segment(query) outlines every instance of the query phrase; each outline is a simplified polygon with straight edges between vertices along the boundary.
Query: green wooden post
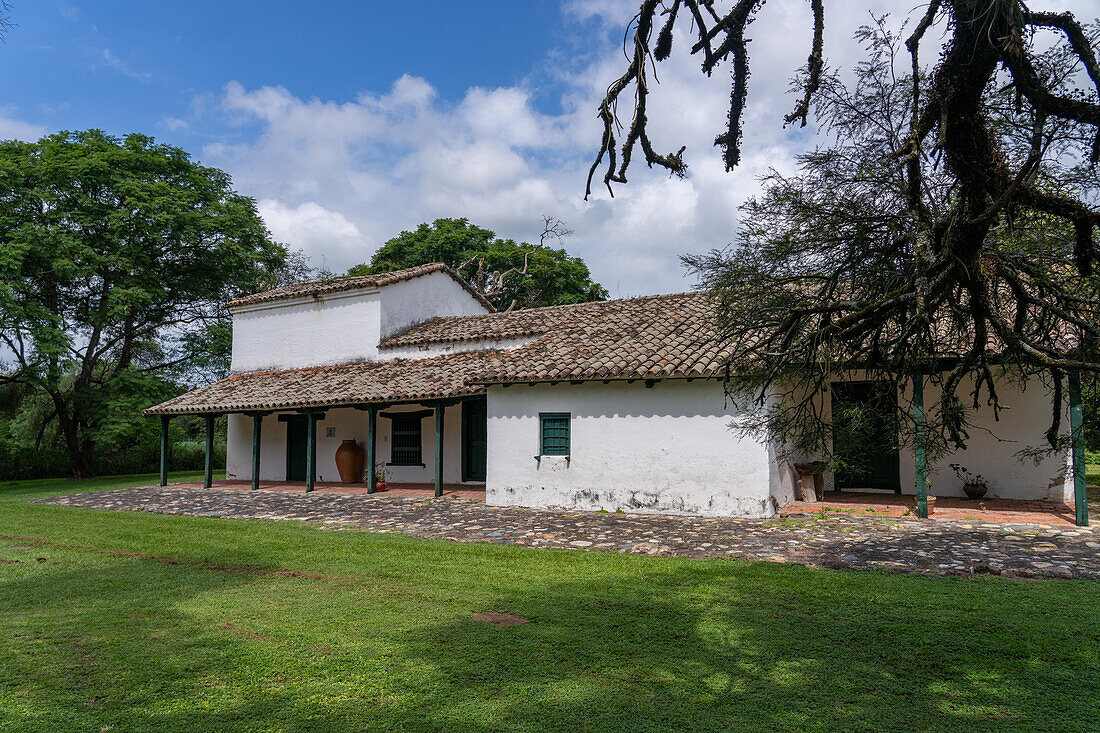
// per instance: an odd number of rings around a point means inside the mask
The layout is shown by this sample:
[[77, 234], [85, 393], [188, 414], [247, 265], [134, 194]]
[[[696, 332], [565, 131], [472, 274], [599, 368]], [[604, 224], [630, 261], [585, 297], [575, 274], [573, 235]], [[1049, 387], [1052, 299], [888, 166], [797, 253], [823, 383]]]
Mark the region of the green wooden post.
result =
[[205, 415], [206, 429], [205, 452], [204, 479], [204, 488], [208, 489], [212, 487], [213, 468], [214, 441], [214, 427], [215, 415]]
[[913, 416], [915, 428], [914, 446], [915, 450], [915, 478], [917, 497], [917, 517], [924, 519], [928, 518], [927, 489], [927, 472], [925, 448], [925, 434], [923, 389], [924, 385], [923, 376], [920, 372], [914, 372], [913, 377]]
[[1080, 374], [1072, 371], [1069, 375], [1069, 393], [1071, 434], [1076, 524], [1080, 526], [1088, 526], [1088, 511], [1086, 491], [1083, 419]]
[[368, 495], [374, 493], [377, 480], [376, 463], [376, 443], [377, 421], [377, 408], [371, 405], [368, 409], [368, 428], [367, 451], [366, 459], [368, 464], [368, 471], [367, 476], [368, 482], [367, 491]]
[[169, 415], [161, 415], [160, 458], [160, 486], [167, 486], [168, 482], [169, 439]]
[[316, 482], [316, 413], [310, 410], [307, 414], [307, 451], [306, 460], [307, 464], [306, 471], [306, 491], [310, 492], [314, 490]]
[[253, 438], [252, 461], [252, 475], [251, 486], [252, 490], [259, 490], [260, 459], [261, 439], [261, 429], [263, 416], [260, 412], [253, 414]]
[[445, 410], [445, 406], [442, 402], [435, 406], [435, 496], [440, 498], [443, 494], [443, 451], [444, 429], [443, 425]]

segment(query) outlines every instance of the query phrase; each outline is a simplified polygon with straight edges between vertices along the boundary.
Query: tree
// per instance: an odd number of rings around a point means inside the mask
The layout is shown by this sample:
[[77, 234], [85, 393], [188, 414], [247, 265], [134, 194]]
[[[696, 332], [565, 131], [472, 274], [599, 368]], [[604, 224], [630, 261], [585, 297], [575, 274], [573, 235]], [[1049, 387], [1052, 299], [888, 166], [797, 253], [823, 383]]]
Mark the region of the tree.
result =
[[592, 279], [588, 268], [580, 257], [572, 257], [564, 250], [546, 246], [549, 239], [560, 241], [571, 234], [560, 220], [544, 216], [542, 233], [538, 245], [498, 239], [494, 232], [471, 224], [465, 219], [438, 219], [431, 224], [423, 223], [414, 231], [404, 231], [381, 246], [369, 263], [351, 267], [346, 275], [353, 276], [385, 272], [435, 262], [442, 262], [457, 270], [475, 288], [500, 308], [527, 308], [607, 299], [607, 291]]
[[0, 142], [0, 342], [10, 351], [0, 382], [20, 385], [26, 395], [42, 399], [62, 438], [74, 477], [88, 476], [99, 436], [125, 431], [124, 420], [137, 419], [137, 407], [163, 397], [166, 379], [186, 379], [192, 365], [208, 356], [209, 329], [223, 322], [222, 303], [271, 281], [286, 263], [287, 250], [272, 241], [251, 200], [234, 192], [226, 173], [198, 165], [183, 151], [135, 133], [121, 139], [95, 131], [58, 133], [33, 143]]
[[[811, 0], [814, 21], [809, 62], [797, 81], [799, 100], [784, 122], [805, 124], [813, 106], [838, 143], [800, 158], [801, 176], [787, 181], [773, 174], [761, 199], [750, 203], [736, 252], [691, 260], [706, 284], [716, 287], [720, 330], [733, 351], [733, 368], [749, 372], [761, 396], [771, 385], [788, 384], [782, 411], [767, 421], [770, 429], [799, 433], [808, 445], [823, 443], [813, 402], [824, 383], [857, 367], [895, 387], [907, 383], [913, 373], [936, 374], [946, 366], [939, 426], [952, 445], [966, 445], [966, 423], [961, 393], [974, 409], [984, 402], [1001, 409], [993, 370], [1003, 367], [1020, 377], [1044, 375], [1056, 392], [1049, 442], [1058, 442], [1061, 395], [1068, 372], [1100, 372], [1096, 311], [1100, 296], [1093, 266], [1100, 213], [1092, 203], [1097, 181], [1087, 167], [1100, 157], [1100, 70], [1095, 59], [1096, 35], [1067, 14], [1033, 12], [1017, 0], [933, 0], [907, 40], [908, 74], [896, 74], [892, 63], [899, 39], [872, 39], [866, 72], [849, 95], [823, 67], [824, 6]], [[608, 155], [604, 183], [625, 183], [634, 147], [641, 146], [646, 162], [684, 176], [683, 152], [658, 155], [647, 133], [648, 65], [670, 57], [674, 30], [685, 26], [709, 76], [722, 62], [732, 61], [733, 78], [728, 120], [714, 143], [722, 149], [727, 171], [737, 165], [749, 70], [745, 30], [763, 4], [760, 0], [736, 0], [726, 13], [710, 2], [645, 0], [636, 19], [627, 71], [611, 85], [600, 109], [605, 134], [588, 183]], [[947, 45], [930, 74], [920, 65], [920, 42], [935, 26], [945, 26]], [[617, 159], [615, 104], [631, 88], [636, 105]], [[1040, 28], [1062, 35], [1052, 52], [1039, 53], [1034, 35]], [[955, 358], [943, 363], [945, 347]]]

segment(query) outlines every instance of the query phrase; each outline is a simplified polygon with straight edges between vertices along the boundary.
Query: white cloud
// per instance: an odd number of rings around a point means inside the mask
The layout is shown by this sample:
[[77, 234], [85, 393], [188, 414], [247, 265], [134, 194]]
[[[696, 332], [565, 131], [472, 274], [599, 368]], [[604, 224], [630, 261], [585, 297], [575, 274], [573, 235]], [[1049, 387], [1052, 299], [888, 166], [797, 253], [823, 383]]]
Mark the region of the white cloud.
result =
[[108, 48], [104, 48], [100, 55], [101, 61], [108, 67], [128, 77], [141, 81], [148, 81], [152, 75], [148, 72], [136, 70], [129, 64], [111, 52]]
[[19, 120], [8, 115], [13, 114], [11, 109], [0, 108], [0, 140], [10, 140], [35, 141], [45, 135], [47, 130], [45, 126]]
[[168, 116], [162, 120], [162, 124], [170, 131], [174, 132], [188, 129], [189, 123], [182, 119], [175, 117]]
[[[571, 0], [566, 7], [566, 22], [594, 22], [604, 31], [605, 47], [571, 64], [548, 64], [543, 73], [564, 87], [559, 114], [540, 113], [532, 99], [539, 89], [529, 83], [500, 88], [470, 87], [459, 101], [443, 100], [428, 79], [402, 75], [383, 93], [364, 92], [352, 100], [302, 99], [281, 86], [249, 89], [234, 81], [226, 85], [215, 107], [240, 130], [242, 142], [208, 145], [202, 153], [207, 162], [229, 170], [240, 189], [259, 198], [261, 211], [276, 236], [338, 270], [367, 259], [377, 246], [398, 232], [442, 216], [465, 216], [505, 237], [531, 240], [539, 233], [539, 215], [549, 213], [566, 220], [577, 234], [565, 244], [572, 253], [582, 256], [614, 296], [681, 290], [691, 287], [679, 265], [679, 255], [728, 245], [735, 237], [738, 205], [758, 190], [758, 177], [772, 167], [790, 172], [793, 154], [818, 142], [812, 130], [784, 129], [782, 119], [796, 101], [787, 92], [791, 75], [805, 63], [810, 41], [810, 12], [806, 0], [775, 0], [764, 8], [752, 30], [750, 86], [741, 166], [727, 174], [713, 140], [724, 124], [729, 96], [729, 68], [719, 69], [709, 80], [699, 72], [699, 59], [686, 53], [687, 36], [677, 37], [673, 57], [657, 69], [662, 84], [652, 87], [649, 119], [652, 140], [660, 153], [687, 145], [688, 179], [672, 180], [661, 170], [648, 170], [637, 150], [628, 185], [619, 185], [609, 200], [598, 173], [591, 202], [583, 202], [585, 177], [601, 138], [595, 110], [609, 82], [623, 72], [622, 30], [637, 8], [637, 0]], [[891, 11], [896, 20], [924, 10], [898, 0], [878, 0], [871, 9], [861, 0], [840, 0], [827, 7], [826, 56], [832, 67], [847, 69], [862, 55], [851, 34], [874, 13]], [[199, 99], [194, 107], [197, 115], [211, 114], [211, 106]]]
[[277, 241], [293, 243], [297, 246], [317, 254], [324, 254], [329, 258], [338, 256], [342, 259], [363, 255], [359, 249], [362, 239], [359, 229], [340, 213], [327, 209], [315, 202], [306, 202], [295, 207], [289, 207], [274, 199], [264, 199], [257, 202], [258, 210]]

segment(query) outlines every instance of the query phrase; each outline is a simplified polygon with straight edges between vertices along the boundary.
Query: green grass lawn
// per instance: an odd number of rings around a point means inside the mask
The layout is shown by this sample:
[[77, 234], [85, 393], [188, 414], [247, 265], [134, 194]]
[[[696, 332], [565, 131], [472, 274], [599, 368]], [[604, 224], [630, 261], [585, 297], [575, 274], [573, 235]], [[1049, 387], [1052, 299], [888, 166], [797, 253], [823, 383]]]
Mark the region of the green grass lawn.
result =
[[[322, 531], [298, 523], [219, 520], [24, 504], [21, 499], [82, 489], [150, 483], [152, 476], [79, 483], [47, 481], [0, 486], [0, 559], [0, 592], [0, 731], [444, 730], [911, 731], [1100, 731], [1100, 583], [1088, 581], [1016, 582], [989, 576], [970, 580], [818, 570], [772, 564], [657, 558], [426, 541], [398, 535]], [[485, 611], [511, 612], [530, 621], [522, 626], [492, 626], [471, 616]]]

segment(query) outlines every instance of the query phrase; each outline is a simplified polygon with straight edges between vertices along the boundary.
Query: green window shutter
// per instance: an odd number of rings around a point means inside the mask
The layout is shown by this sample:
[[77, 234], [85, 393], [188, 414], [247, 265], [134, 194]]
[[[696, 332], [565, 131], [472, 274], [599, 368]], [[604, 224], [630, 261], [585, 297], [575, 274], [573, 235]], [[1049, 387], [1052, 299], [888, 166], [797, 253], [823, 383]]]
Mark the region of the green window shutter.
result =
[[540, 454], [546, 456], [570, 456], [570, 413], [540, 413]]
[[417, 415], [406, 416], [397, 414], [392, 416], [391, 421], [392, 428], [391, 443], [391, 465], [399, 465], [417, 466], [423, 465], [422, 450], [421, 416]]

